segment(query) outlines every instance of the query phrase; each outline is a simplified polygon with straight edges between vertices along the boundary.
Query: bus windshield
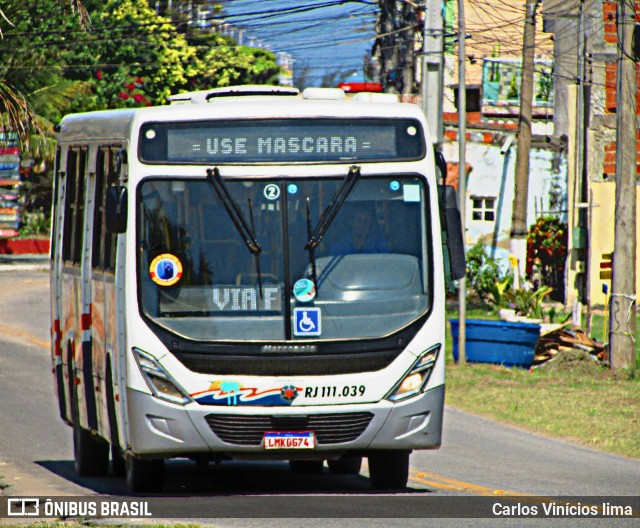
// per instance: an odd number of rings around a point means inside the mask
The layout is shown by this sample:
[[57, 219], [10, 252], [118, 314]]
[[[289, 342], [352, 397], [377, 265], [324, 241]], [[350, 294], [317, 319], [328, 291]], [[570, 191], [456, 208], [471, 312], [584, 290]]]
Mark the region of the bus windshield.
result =
[[[431, 263], [426, 186], [424, 179], [414, 174], [395, 174], [376, 177], [359, 177], [335, 207], [336, 195], [344, 191], [345, 177], [269, 180], [245, 178], [223, 180], [226, 194], [218, 192], [210, 179], [145, 179], [138, 188], [138, 280], [142, 314], [169, 331], [189, 339], [209, 341], [226, 340], [284, 340], [373, 338], [392, 334], [424, 315], [431, 303]], [[324, 233], [312, 248], [309, 243], [312, 233], [320, 225]], [[334, 216], [329, 223], [325, 217], [329, 211]]]

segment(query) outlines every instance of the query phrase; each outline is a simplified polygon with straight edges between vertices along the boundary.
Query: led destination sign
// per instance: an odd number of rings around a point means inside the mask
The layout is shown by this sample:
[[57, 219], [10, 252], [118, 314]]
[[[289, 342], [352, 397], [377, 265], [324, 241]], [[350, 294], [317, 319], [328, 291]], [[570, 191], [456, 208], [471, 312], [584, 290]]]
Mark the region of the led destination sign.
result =
[[412, 120], [299, 120], [215, 121], [193, 123], [155, 123], [145, 125], [141, 131], [141, 147], [140, 154], [142, 161], [154, 163], [169, 162], [236, 163], [373, 161], [408, 159], [418, 159], [424, 155], [424, 141], [419, 123]]

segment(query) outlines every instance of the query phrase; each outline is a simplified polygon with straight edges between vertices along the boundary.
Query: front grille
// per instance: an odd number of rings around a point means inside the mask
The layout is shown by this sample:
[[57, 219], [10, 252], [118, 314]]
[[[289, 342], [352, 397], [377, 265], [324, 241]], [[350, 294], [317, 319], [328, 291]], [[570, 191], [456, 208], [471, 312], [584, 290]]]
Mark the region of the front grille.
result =
[[248, 446], [260, 446], [262, 441], [265, 431], [313, 431], [316, 435], [316, 440], [319, 445], [326, 444], [338, 444], [354, 441], [363, 433], [374, 415], [365, 411], [357, 413], [343, 413], [291, 416], [241, 415], [215, 414], [209, 414], [205, 418], [212, 431], [223, 441], [230, 444]]
[[176, 352], [176, 357], [191, 371], [204, 374], [227, 375], [286, 376], [302, 376], [348, 374], [378, 371], [387, 367], [400, 353], [402, 349], [350, 354], [318, 355], [303, 356], [297, 355], [281, 355], [265, 357], [255, 356], [226, 356]]

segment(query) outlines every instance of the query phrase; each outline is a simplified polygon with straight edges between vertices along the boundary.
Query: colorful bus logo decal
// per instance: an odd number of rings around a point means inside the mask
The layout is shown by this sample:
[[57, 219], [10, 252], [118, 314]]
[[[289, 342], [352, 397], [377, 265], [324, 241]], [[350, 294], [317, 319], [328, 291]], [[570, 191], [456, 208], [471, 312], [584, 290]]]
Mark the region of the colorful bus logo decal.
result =
[[216, 380], [211, 385], [208, 390], [190, 395], [199, 403], [205, 405], [225, 405], [229, 406], [254, 405], [288, 406], [292, 404], [303, 388], [291, 385], [263, 390], [260, 390], [254, 387], [244, 387], [238, 382], [234, 380]]
[[168, 254], [162, 254], [153, 259], [150, 266], [149, 271], [150, 276], [153, 282], [160, 286], [171, 286], [177, 283], [182, 278], [183, 268], [181, 262], [176, 256], [166, 253]]

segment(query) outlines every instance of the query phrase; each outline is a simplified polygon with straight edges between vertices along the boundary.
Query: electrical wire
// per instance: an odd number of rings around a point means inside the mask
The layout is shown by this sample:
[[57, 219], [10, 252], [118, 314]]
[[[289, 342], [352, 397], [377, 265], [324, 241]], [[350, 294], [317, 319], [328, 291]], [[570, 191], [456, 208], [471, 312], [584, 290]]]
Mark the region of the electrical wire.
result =
[[[502, 0], [495, 0], [502, 5], [504, 13], [510, 13], [513, 17], [498, 13], [494, 10], [489, 10], [486, 4], [480, 0], [469, 0], [469, 4], [479, 13], [478, 19], [482, 21], [474, 32], [473, 25], [468, 24], [469, 30], [473, 37], [472, 43], [484, 44], [486, 41], [494, 46], [498, 41], [502, 53], [517, 56], [523, 51], [521, 46], [507, 47], [501, 38], [496, 38], [496, 31], [524, 22], [524, 10]], [[329, 39], [325, 37], [315, 40], [308, 40], [301, 45], [295, 41], [289, 45], [280, 47], [278, 51], [291, 52], [317, 50], [333, 46], [345, 46], [351, 44], [371, 42], [376, 37], [373, 33], [356, 38], [342, 35]], [[48, 47], [56, 46], [60, 49], [67, 49], [71, 46], [81, 44], [86, 45], [104, 43], [104, 38], [95, 37], [96, 33], [59, 30], [38, 33], [40, 37], [46, 36], [59, 37], [41, 45]], [[371, 16], [364, 12], [373, 2], [358, 2], [339, 0], [331, 0], [293, 8], [284, 8], [269, 11], [261, 10], [250, 11], [241, 16], [268, 14], [298, 14], [304, 6], [303, 13], [315, 9], [322, 9], [349, 4], [360, 4], [355, 6], [359, 16], [366, 17]], [[163, 31], [171, 25], [167, 20], [126, 26], [106, 26], [105, 29], [121, 29], [122, 37], [114, 39], [110, 37], [110, 42], [130, 43], [141, 27], [155, 28], [161, 26]], [[317, 27], [328, 22], [338, 22], [341, 16], [331, 15], [315, 18], [316, 22], [301, 27], [295, 31], [300, 32]], [[378, 35], [378, 39], [412, 30], [413, 26], [399, 28], [393, 31]], [[256, 2], [231, 0], [228, 4], [264, 5], [264, 2]], [[314, 58], [314, 62], [331, 64], [335, 63], [334, 57]], [[154, 44], [144, 40], [136, 39], [135, 44], [151, 49]], [[0, 42], [0, 51], [16, 51], [16, 49], [4, 44], [9, 38]], [[557, 78], [575, 79], [575, 75], [556, 72]], [[296, 24], [295, 20], [282, 20], [275, 25], [286, 25]], [[344, 59], [363, 58], [357, 54], [341, 55]], [[383, 49], [399, 49], [403, 44], [394, 44]], [[273, 28], [271, 34], [276, 35], [276, 30], [272, 21], [265, 25]], [[27, 36], [35, 34], [35, 32], [23, 32], [15, 35]], [[228, 15], [218, 15], [216, 19], [230, 19]], [[310, 66], [311, 69], [323, 69], [322, 65]], [[60, 40], [60, 36], [69, 36], [69, 40]], [[556, 62], [556, 68], [563, 66]], [[28, 47], [20, 49], [25, 52]], [[306, 21], [313, 20], [305, 17]]]

